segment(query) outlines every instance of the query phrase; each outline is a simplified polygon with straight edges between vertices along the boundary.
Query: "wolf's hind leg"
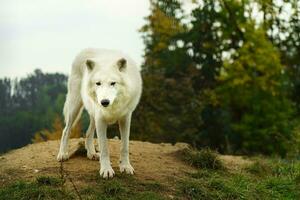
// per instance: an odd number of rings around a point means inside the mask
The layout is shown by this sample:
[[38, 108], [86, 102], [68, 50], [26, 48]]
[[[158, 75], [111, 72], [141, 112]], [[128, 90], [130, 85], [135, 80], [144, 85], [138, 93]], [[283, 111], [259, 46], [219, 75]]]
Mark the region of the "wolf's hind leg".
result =
[[87, 151], [87, 157], [92, 160], [99, 160], [99, 155], [100, 154], [96, 153], [94, 143], [94, 136], [96, 127], [95, 126], [95, 120], [91, 115], [90, 117], [90, 123], [88, 129], [86, 133], [85, 147]]
[[68, 142], [71, 129], [75, 124], [80, 117], [82, 111], [83, 105], [82, 107], [82, 102], [79, 91], [77, 91], [77, 93], [72, 92], [67, 94], [66, 102], [65, 103], [64, 108], [65, 122], [66, 124], [64, 130], [63, 129], [61, 140], [59, 152], [57, 158], [58, 161], [63, 161], [68, 159], [69, 158], [68, 151]]

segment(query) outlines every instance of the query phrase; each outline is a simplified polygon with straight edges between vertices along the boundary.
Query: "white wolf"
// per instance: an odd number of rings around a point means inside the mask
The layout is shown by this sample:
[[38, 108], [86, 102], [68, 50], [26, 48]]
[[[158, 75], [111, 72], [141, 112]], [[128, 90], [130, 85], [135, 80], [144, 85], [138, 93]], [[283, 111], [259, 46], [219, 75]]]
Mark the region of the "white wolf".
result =
[[[118, 122], [121, 138], [120, 171], [130, 174], [134, 174], [134, 170], [129, 161], [129, 142], [130, 126], [132, 113], [135, 109], [140, 99], [142, 88], [142, 81], [139, 67], [126, 55], [118, 51], [99, 49], [86, 49], [77, 55], [73, 63], [71, 73], [68, 80], [68, 91], [64, 108], [64, 113], [66, 126], [63, 131], [60, 145], [60, 149], [57, 158], [58, 161], [63, 161], [68, 159], [68, 140], [71, 128], [80, 117], [84, 106], [90, 116], [90, 124], [86, 134], [86, 140], [85, 145], [88, 159], [99, 159], [100, 163], [100, 175], [104, 178], [110, 178], [114, 176], [114, 171], [111, 166], [108, 148], [106, 131], [108, 125]], [[93, 141], [95, 129], [97, 134], [98, 142], [100, 149], [100, 156], [96, 153]]]

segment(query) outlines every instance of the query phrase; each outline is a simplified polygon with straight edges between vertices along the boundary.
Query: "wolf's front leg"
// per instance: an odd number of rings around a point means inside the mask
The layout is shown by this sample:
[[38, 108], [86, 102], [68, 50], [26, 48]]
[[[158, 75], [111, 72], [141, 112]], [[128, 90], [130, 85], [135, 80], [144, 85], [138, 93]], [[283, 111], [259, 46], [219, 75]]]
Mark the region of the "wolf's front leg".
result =
[[70, 126], [66, 126], [63, 131], [61, 139], [60, 144], [59, 152], [57, 156], [57, 160], [61, 162], [62, 161], [68, 160], [69, 159], [68, 148], [68, 143], [70, 132], [70, 128], [71, 130]]
[[100, 160], [99, 158], [100, 164], [100, 176], [102, 176], [104, 178], [111, 178], [115, 175], [114, 171], [111, 166], [108, 148], [107, 139], [107, 135], [106, 133], [107, 129], [107, 125], [101, 118], [101, 116], [96, 116], [96, 129], [98, 140], [98, 144], [100, 148]]
[[120, 172], [125, 172], [128, 174], [133, 174], [134, 172], [134, 168], [131, 166], [129, 158], [129, 143], [130, 129], [131, 117], [132, 113], [128, 113], [124, 118], [119, 121], [119, 128], [121, 136], [121, 146], [120, 163], [119, 168], [120, 166]]

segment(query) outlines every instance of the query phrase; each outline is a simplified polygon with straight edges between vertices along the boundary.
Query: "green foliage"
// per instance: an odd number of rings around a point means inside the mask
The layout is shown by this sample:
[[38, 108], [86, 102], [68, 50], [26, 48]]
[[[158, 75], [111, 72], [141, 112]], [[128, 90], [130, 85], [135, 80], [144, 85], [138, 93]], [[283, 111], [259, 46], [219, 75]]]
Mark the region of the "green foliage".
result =
[[1, 95], [0, 100], [1, 105], [0, 114], [0, 152], [25, 145], [31, 142], [32, 139], [35, 132], [42, 129], [51, 129], [52, 122], [54, 121], [55, 116], [61, 116], [65, 93], [66, 93], [66, 76], [58, 73], [52, 74], [44, 73], [40, 70], [35, 70], [33, 74], [28, 75], [28, 77], [13, 81], [6, 79], [0, 81], [0, 93]]
[[[300, 28], [300, 8], [298, 0], [293, 0], [291, 1], [285, 1], [278, 3], [272, 1], [268, 2], [269, 5], [265, 6], [264, 14], [266, 16], [273, 16], [271, 17], [265, 18], [266, 23], [268, 26], [266, 27], [268, 36], [274, 45], [279, 49], [281, 56], [281, 62], [286, 66], [286, 70], [289, 77], [291, 81], [290, 85], [291, 93], [291, 98], [296, 104], [298, 114], [300, 110], [300, 95], [299, 97], [300, 89], [300, 42], [300, 34], [299, 36]], [[281, 17], [287, 13], [289, 14], [284, 17]]]
[[[141, 140], [148, 140], [156, 142], [162, 142], [162, 141], [175, 143], [179, 140], [190, 141], [197, 136], [198, 131], [202, 122], [199, 113], [201, 110], [201, 101], [194, 89], [190, 86], [191, 82], [191, 78], [170, 78], [166, 79], [160, 75], [143, 75], [144, 85], [144, 89], [140, 104], [139, 105], [133, 116], [131, 132], [132, 137]], [[193, 124], [189, 122], [194, 121]]]
[[[295, 61], [299, 44], [292, 39], [298, 38], [297, 29], [299, 23], [298, 7], [293, 3], [291, 15], [292, 25], [287, 29], [288, 24], [279, 20], [283, 12], [281, 8], [289, 2], [278, 4], [271, 1], [248, 1], [206, 0], [199, 2], [191, 14], [191, 18], [186, 18], [181, 9], [182, 5], [176, 1], [168, 1], [159, 0], [151, 2], [151, 13], [141, 31], [144, 35], [145, 49], [144, 77], [145, 87], [140, 107], [137, 112], [139, 122], [149, 135], [140, 135], [140, 139], [149, 139], [153, 141], [186, 141], [197, 147], [209, 146], [223, 153], [250, 153], [277, 154], [284, 157], [293, 152], [295, 156], [299, 150], [299, 131], [296, 126], [300, 121], [296, 117], [295, 97], [300, 96], [292, 91], [300, 84], [293, 82], [296, 78], [291, 78], [290, 70], [284, 63], [300, 69]], [[281, 48], [288, 43], [293, 50], [293, 62], [284, 62], [282, 55], [289, 54], [286, 47], [284, 53]], [[262, 22], [256, 19], [253, 8], [254, 2], [264, 17]], [[282, 39], [274, 30], [277, 26], [282, 28], [278, 32], [295, 36]], [[181, 104], [183, 98], [190, 102], [197, 102], [195, 107], [191, 109], [190, 104]], [[166, 80], [174, 80], [174, 87], [164, 87]], [[139, 133], [133, 133], [134, 137], [142, 132], [138, 127], [134, 127]], [[186, 114], [175, 111], [187, 110]], [[177, 118], [170, 121], [165, 119], [172, 119], [172, 115]], [[169, 26], [170, 22], [173, 22], [173, 29]], [[181, 80], [189, 80], [187, 84]]]
[[278, 153], [282, 156], [285, 156], [296, 138], [293, 132], [295, 127], [293, 121], [293, 107], [292, 102], [286, 97], [286, 90], [283, 86], [286, 79], [282, 72], [284, 69], [280, 63], [279, 54], [269, 41], [266, 39], [262, 30], [255, 30], [250, 24], [244, 37], [248, 40], [244, 44], [235, 54], [236, 59], [225, 62], [223, 70], [219, 77], [222, 84], [216, 88], [217, 93], [220, 98], [219, 103], [220, 107], [230, 113], [230, 133], [228, 134], [229, 142], [233, 151], [239, 150], [245, 153], [255, 153], [260, 152], [266, 154]]
[[[182, 4], [177, 0], [150, 0], [151, 8], [151, 13], [147, 18], [147, 23], [142, 27], [140, 31], [143, 35], [143, 38], [146, 46], [145, 53], [145, 64], [143, 65], [144, 71], [155, 73], [179, 73], [185, 68], [175, 61], [182, 60], [182, 56], [178, 56], [178, 51], [175, 52], [169, 51], [169, 45], [176, 45], [176, 39], [177, 35], [183, 33], [186, 29], [180, 21], [181, 18], [177, 15], [182, 15], [183, 11], [181, 7]], [[177, 71], [173, 68], [180, 68], [181, 70]], [[181, 55], [186, 53], [185, 52], [181, 52]]]

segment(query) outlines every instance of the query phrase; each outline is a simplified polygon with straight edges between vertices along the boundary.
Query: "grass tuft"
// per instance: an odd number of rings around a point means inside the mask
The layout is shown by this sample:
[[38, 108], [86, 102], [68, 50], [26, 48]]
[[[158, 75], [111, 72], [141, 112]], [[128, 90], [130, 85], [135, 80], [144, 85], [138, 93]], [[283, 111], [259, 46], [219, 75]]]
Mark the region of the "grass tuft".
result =
[[41, 177], [37, 177], [36, 180], [37, 184], [40, 185], [56, 186], [61, 186], [63, 183], [64, 182], [60, 179], [55, 177], [45, 176], [39, 176]]
[[197, 200], [200, 199], [210, 200], [211, 199], [217, 199], [214, 193], [213, 193], [208, 190], [210, 189], [206, 187], [205, 184], [198, 182], [200, 181], [190, 180], [185, 180], [181, 182], [180, 182], [178, 186], [180, 193], [181, 196], [183, 196], [187, 197], [187, 199]]
[[107, 195], [110, 195], [115, 196], [126, 191], [125, 187], [123, 187], [121, 183], [117, 180], [113, 179], [113, 180], [108, 181], [107, 180], [103, 186], [104, 193]]
[[259, 161], [257, 161], [255, 162], [249, 166], [245, 168], [246, 171], [252, 174], [260, 176], [265, 176], [269, 174], [272, 170], [271, 166], [265, 162]]
[[257, 159], [254, 163], [249, 166], [245, 168], [246, 171], [254, 175], [265, 177], [266, 176], [285, 177], [285, 178], [294, 179], [299, 175], [300, 175], [300, 163], [296, 161], [291, 160], [275, 159], [271, 159], [265, 160], [261, 159]]
[[199, 151], [188, 148], [186, 148], [182, 150], [179, 153], [182, 160], [188, 163], [188, 164], [197, 168], [212, 169], [216, 170], [225, 169], [224, 165], [218, 157], [218, 153], [207, 148], [203, 149]]

